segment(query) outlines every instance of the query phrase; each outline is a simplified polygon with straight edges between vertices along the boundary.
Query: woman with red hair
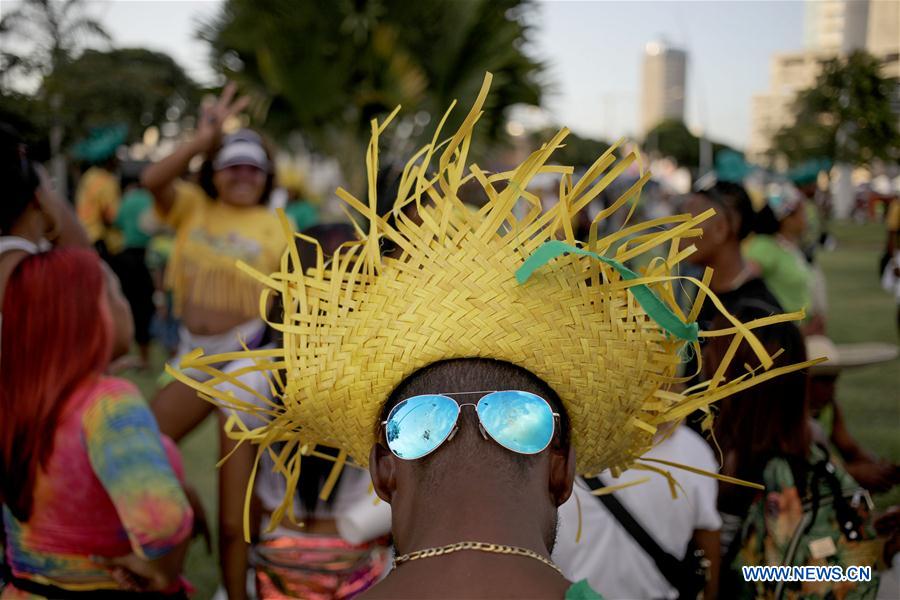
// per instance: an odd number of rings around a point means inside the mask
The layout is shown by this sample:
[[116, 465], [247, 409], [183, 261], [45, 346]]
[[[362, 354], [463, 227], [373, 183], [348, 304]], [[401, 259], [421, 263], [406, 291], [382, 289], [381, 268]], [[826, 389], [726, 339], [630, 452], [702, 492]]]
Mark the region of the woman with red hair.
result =
[[[182, 465], [173, 444], [163, 442], [152, 415], [137, 389], [125, 380], [104, 376], [112, 355], [130, 342], [132, 328], [129, 310], [115, 279], [93, 252], [80, 249], [60, 249], [24, 257], [11, 274], [3, 298], [2, 344], [4, 352], [0, 377], [0, 494], [3, 505], [8, 585], [0, 597], [97, 598], [149, 595], [123, 589], [153, 589], [156, 597], [184, 597], [184, 587], [179, 575], [194, 516], [177, 475]], [[141, 579], [109, 565], [124, 564], [126, 558], [142, 564]]]

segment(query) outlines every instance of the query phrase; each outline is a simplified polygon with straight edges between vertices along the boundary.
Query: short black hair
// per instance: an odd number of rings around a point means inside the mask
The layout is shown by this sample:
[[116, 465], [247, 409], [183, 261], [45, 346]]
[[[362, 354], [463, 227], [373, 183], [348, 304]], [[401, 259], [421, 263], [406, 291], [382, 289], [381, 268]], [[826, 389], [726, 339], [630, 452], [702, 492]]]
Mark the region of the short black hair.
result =
[[736, 234], [739, 240], [745, 239], [750, 233], [771, 234], [778, 230], [778, 224], [773, 214], [766, 204], [759, 212], [755, 210], [751, 199], [743, 186], [737, 183], [724, 181], [718, 181], [710, 186], [699, 190], [694, 193], [704, 197], [713, 203], [726, 209], [730, 213], [725, 217], [732, 221], [737, 220]]
[[[446, 393], [483, 390], [519, 390], [534, 393], [547, 400], [554, 412], [559, 413], [558, 426], [554, 437], [560, 447], [567, 450], [570, 443], [570, 428], [568, 416], [558, 395], [550, 385], [523, 367], [504, 361], [487, 358], [457, 358], [432, 363], [416, 371], [401, 382], [393, 391], [384, 405], [377, 425], [378, 435], [382, 434], [381, 424], [394, 406], [403, 400], [415, 395], [431, 393]], [[531, 464], [533, 456], [507, 452], [512, 462], [523, 467]], [[422, 460], [427, 463], [430, 456]]]

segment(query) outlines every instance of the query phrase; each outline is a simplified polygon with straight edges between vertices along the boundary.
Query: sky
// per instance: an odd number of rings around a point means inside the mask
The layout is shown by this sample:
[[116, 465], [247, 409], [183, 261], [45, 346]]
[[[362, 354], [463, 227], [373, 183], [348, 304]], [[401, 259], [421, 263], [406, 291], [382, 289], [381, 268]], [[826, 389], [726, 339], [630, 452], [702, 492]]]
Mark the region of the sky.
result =
[[[543, 103], [554, 122], [571, 127], [578, 134], [609, 139], [638, 133], [640, 97], [640, 68], [645, 43], [661, 38], [688, 51], [687, 120], [690, 127], [704, 131], [710, 137], [743, 148], [749, 139], [751, 95], [767, 91], [771, 53], [801, 49], [803, 34], [803, 1], [648, 1], [548, 0], [539, 3], [530, 51], [549, 64], [548, 78], [553, 88]], [[142, 46], [169, 53], [196, 79], [207, 84], [213, 79], [205, 44], [195, 37], [199, 24], [217, 15], [220, 0], [90, 0], [91, 12], [100, 18], [119, 47]]]
[[752, 94], [766, 92], [769, 84], [770, 58], [773, 53], [801, 49], [803, 44], [803, 3], [750, 1], [658, 2], [585, 2], [569, 0], [542, 3], [535, 48], [550, 61], [550, 77], [555, 80], [556, 92], [546, 99], [545, 105], [558, 122], [569, 126], [577, 133], [610, 138], [637, 134], [639, 126], [641, 64], [645, 44], [657, 38], [688, 51], [688, 68], [686, 120], [690, 127], [701, 128], [711, 137], [744, 148], [749, 138]]

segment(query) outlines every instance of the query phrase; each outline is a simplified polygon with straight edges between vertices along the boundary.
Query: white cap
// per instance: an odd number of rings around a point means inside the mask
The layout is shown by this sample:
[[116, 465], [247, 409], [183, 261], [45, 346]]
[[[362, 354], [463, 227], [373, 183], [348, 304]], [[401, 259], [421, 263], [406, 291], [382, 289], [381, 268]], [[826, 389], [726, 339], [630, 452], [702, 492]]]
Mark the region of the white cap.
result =
[[221, 148], [213, 161], [213, 169], [219, 170], [238, 165], [247, 165], [256, 167], [266, 172], [270, 172], [271, 165], [260, 137], [256, 132], [248, 129], [243, 129], [225, 137]]

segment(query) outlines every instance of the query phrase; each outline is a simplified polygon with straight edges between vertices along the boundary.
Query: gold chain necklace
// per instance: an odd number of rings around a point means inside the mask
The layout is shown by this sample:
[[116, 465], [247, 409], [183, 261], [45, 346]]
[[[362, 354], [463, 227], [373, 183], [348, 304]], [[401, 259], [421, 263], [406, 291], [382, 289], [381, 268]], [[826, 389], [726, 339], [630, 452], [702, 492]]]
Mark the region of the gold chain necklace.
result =
[[394, 560], [395, 567], [410, 561], [426, 558], [429, 558], [466, 550], [474, 550], [483, 552], [523, 556], [537, 560], [553, 569], [562, 575], [561, 569], [547, 558], [529, 549], [520, 547], [490, 543], [470, 541], [465, 541], [438, 547], [435, 547], [419, 550], [398, 556]]

